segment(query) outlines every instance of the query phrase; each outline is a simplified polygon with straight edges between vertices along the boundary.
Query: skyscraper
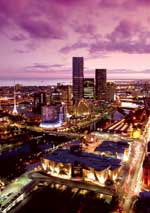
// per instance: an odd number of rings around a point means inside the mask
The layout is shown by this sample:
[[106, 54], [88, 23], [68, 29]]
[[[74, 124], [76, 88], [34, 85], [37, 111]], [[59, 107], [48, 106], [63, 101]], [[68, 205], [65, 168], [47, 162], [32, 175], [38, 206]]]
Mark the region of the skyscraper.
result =
[[84, 78], [84, 98], [87, 99], [93, 99], [94, 97], [94, 78]]
[[74, 104], [78, 103], [79, 100], [83, 98], [84, 94], [83, 84], [84, 78], [84, 58], [82, 57], [73, 57], [73, 100]]
[[41, 107], [46, 105], [46, 93], [45, 92], [41, 92], [39, 93], [35, 93], [34, 96], [33, 111], [34, 113], [41, 114], [42, 109], [43, 108]]
[[96, 69], [95, 74], [96, 78], [95, 76], [96, 82], [96, 98], [97, 100], [101, 99], [105, 99], [106, 93], [106, 69]]
[[107, 82], [106, 85], [106, 100], [110, 102], [113, 102], [114, 101], [114, 97], [116, 88], [115, 84], [112, 82]]

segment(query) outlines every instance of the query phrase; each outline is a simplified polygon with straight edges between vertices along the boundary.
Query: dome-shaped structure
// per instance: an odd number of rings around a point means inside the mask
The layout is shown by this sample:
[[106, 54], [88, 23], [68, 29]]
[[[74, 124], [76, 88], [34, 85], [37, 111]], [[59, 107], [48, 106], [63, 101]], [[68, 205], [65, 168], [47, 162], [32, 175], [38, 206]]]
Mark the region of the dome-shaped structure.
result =
[[89, 116], [91, 113], [91, 109], [90, 105], [87, 100], [83, 99], [81, 99], [78, 104], [76, 110], [76, 115], [79, 116]]

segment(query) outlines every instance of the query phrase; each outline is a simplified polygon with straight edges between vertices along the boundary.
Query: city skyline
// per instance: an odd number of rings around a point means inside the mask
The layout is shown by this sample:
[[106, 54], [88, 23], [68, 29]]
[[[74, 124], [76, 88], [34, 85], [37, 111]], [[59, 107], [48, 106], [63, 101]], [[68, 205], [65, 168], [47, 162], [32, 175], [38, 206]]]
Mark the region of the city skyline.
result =
[[132, 2], [128, 0], [93, 0], [95, 1], [85, 0], [68, 1], [62, 0], [43, 0], [42, 3], [38, 0], [10, 0], [9, 3], [4, 0], [0, 0], [0, 52], [1, 56], [0, 65], [0, 76], [1, 80], [10, 79], [51, 79], [56, 78], [71, 79], [72, 75], [72, 57], [84, 57], [85, 65], [84, 72], [86, 77], [93, 77], [96, 69], [102, 69], [106, 68], [108, 79], [150, 79], [150, 66], [149, 62], [150, 54], [150, 41], [149, 37], [150, 33], [149, 27], [150, 23], [150, 14], [149, 16], [150, 2], [147, 0], [133, 0]]

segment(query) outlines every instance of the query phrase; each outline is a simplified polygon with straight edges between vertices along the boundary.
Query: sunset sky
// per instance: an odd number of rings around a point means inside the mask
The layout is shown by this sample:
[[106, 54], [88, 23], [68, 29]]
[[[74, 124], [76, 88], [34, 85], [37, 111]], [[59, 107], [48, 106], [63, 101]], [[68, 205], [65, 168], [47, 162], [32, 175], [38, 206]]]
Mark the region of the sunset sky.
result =
[[36, 79], [67, 78], [71, 78], [72, 74], [72, 56], [84, 56], [85, 77], [94, 77], [94, 72], [95, 68], [106, 68], [108, 71], [108, 79], [150, 79], [150, 0], [0, 0], [0, 79]]

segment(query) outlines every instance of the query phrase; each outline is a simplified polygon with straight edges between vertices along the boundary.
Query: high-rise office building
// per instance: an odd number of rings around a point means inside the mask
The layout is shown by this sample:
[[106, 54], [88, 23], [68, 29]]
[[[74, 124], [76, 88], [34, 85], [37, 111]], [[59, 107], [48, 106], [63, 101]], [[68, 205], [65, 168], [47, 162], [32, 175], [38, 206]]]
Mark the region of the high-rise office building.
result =
[[80, 99], [82, 99], [84, 95], [83, 83], [84, 77], [84, 58], [82, 57], [73, 57], [73, 100], [74, 104], [78, 103]]
[[38, 93], [35, 93], [34, 96], [33, 108], [33, 112], [40, 114], [41, 114], [42, 106], [45, 106], [46, 104], [46, 93], [42, 92]]
[[106, 100], [110, 102], [113, 102], [114, 100], [116, 87], [114, 83], [112, 82], [107, 82], [106, 85]]
[[96, 85], [96, 98], [97, 100], [104, 99], [105, 99], [106, 95], [106, 69], [96, 69], [95, 73]]
[[93, 99], [94, 97], [94, 78], [84, 78], [84, 98], [87, 99]]
[[53, 100], [51, 100], [53, 104], [60, 103], [61, 101], [61, 95], [62, 95], [60, 91], [56, 88], [51, 92], [51, 99]]
[[58, 85], [57, 87], [58, 89], [61, 93], [61, 102], [64, 102], [66, 104], [67, 112], [70, 113], [71, 113], [73, 109], [72, 108], [72, 104], [73, 106], [72, 101], [72, 86], [70, 85]]

